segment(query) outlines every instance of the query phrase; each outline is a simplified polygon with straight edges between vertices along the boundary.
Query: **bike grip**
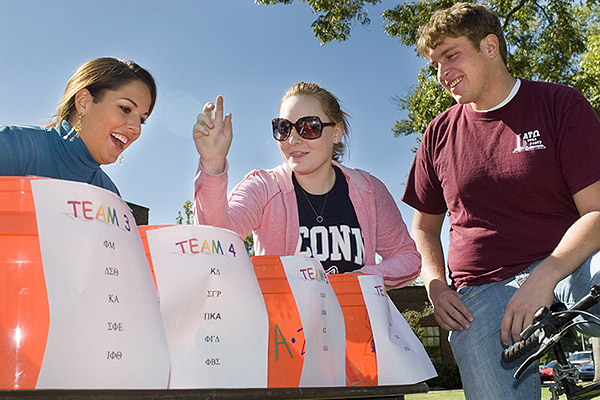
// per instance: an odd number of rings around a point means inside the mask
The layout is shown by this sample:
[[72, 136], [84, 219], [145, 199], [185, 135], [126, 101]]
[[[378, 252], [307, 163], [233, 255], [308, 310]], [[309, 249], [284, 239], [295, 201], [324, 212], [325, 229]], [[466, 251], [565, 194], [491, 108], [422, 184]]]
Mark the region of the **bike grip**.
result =
[[530, 336], [526, 340], [522, 340], [513, 344], [506, 349], [501, 353], [501, 359], [506, 363], [510, 363], [515, 361], [522, 357], [522, 356], [532, 352], [539, 344], [539, 330]]

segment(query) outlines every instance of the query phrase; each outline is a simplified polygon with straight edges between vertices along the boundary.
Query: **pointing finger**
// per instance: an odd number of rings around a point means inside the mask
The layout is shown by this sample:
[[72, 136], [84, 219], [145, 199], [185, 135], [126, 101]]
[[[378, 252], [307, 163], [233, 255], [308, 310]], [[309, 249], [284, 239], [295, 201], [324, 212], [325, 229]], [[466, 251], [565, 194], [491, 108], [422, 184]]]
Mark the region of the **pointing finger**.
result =
[[215, 119], [219, 121], [223, 120], [223, 97], [220, 95], [218, 95], [216, 100]]

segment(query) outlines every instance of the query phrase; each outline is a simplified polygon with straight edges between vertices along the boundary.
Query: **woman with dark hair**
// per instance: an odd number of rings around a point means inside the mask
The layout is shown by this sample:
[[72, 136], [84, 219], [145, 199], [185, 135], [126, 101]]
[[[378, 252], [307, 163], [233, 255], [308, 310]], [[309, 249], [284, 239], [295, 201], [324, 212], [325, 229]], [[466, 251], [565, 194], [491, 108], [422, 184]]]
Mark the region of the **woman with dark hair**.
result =
[[150, 73], [133, 62], [105, 57], [89, 61], [80, 66], [70, 79], [60, 102], [54, 122], [44, 127], [5, 125], [0, 127], [0, 176], [40, 176], [89, 183], [119, 193], [118, 189], [99, 165], [114, 163], [119, 157], [141, 134], [141, 126], [150, 115], [156, 102], [156, 85]]
[[[381, 276], [388, 288], [406, 286], [418, 276], [420, 269], [420, 257], [410, 236], [395, 202], [384, 184], [366, 171], [346, 167], [339, 162], [344, 153], [344, 146], [348, 133], [348, 117], [333, 94], [314, 83], [299, 82], [289, 89], [280, 102], [279, 117], [272, 120], [272, 131], [284, 161], [282, 165], [269, 170], [257, 169], [249, 173], [232, 191], [227, 199], [227, 156], [232, 139], [231, 115], [223, 116], [223, 99], [219, 95], [215, 105], [207, 102], [194, 127], [194, 138], [200, 159], [195, 185], [195, 222], [230, 229], [244, 238], [253, 231], [256, 255], [308, 255], [319, 260], [327, 273], [359, 272]], [[376, 264], [376, 253], [383, 259]]]

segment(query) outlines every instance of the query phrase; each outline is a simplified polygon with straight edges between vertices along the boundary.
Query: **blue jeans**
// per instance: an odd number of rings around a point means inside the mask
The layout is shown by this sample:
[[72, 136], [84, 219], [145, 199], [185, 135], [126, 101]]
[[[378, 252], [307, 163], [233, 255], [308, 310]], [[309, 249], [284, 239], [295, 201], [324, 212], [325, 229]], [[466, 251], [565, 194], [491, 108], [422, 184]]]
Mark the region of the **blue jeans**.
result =
[[[501, 361], [500, 355], [504, 348], [500, 334], [500, 327], [507, 303], [515, 292], [539, 263], [538, 261], [516, 276], [507, 280], [479, 286], [464, 287], [458, 290], [463, 295], [462, 300], [473, 314], [474, 320], [469, 330], [450, 332], [450, 342], [454, 356], [459, 368], [465, 393], [466, 400], [537, 400], [541, 399], [541, 388], [537, 362], [530, 366], [518, 381], [513, 378], [513, 374], [525, 358], [509, 365]], [[600, 251], [582, 264], [573, 274], [559, 282], [554, 291], [555, 302], [562, 302], [569, 307], [586, 295], [593, 284], [600, 284]], [[586, 324], [585, 335], [600, 336], [600, 327], [595, 324]], [[600, 315], [600, 305], [596, 305], [589, 311], [596, 315]]]

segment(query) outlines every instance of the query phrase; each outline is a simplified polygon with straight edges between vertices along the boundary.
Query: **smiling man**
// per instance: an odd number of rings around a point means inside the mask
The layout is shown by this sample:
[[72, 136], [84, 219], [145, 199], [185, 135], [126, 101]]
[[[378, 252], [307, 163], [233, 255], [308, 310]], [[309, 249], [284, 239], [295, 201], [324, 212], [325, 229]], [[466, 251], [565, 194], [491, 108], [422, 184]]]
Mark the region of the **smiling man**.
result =
[[[450, 331], [450, 342], [459, 367], [467, 399], [540, 399], [540, 377], [535, 365], [517, 382], [511, 377], [518, 365], [501, 364], [500, 353], [511, 340], [519, 340], [521, 331], [532, 322], [535, 311], [541, 306], [560, 301], [570, 305], [587, 293], [591, 285], [600, 282], [600, 205], [600, 121], [586, 99], [574, 89], [560, 85], [514, 78], [507, 70], [507, 48], [498, 16], [484, 4], [457, 3], [450, 8], [436, 12], [421, 30], [417, 50], [436, 68], [439, 82], [459, 103], [433, 119], [426, 131], [412, 167], [403, 200], [415, 209], [412, 235], [422, 256], [422, 276], [440, 326]], [[451, 286], [447, 284], [440, 235], [443, 221], [448, 210], [451, 229], [448, 263]]]

